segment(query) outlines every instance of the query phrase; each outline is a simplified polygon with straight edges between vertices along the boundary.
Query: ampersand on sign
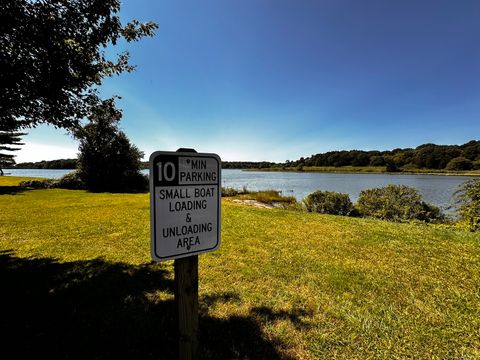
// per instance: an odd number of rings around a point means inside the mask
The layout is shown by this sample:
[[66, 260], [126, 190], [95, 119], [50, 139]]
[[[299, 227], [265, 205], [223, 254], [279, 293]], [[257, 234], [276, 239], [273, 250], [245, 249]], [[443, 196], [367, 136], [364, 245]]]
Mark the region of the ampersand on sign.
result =
[[186, 215], [186, 222], [189, 223], [192, 221], [191, 216], [190, 212], [189, 214], [188, 212]]

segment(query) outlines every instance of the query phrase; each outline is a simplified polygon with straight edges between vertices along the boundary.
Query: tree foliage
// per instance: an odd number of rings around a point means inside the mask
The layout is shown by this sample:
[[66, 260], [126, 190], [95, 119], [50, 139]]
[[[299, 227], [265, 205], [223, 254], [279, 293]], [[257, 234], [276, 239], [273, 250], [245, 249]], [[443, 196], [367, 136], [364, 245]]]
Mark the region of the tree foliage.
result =
[[243, 162], [237, 161], [232, 162], [222, 161], [222, 168], [225, 169], [252, 169], [265, 168], [269, 168], [276, 165], [275, 163], [271, 162]]
[[8, 167], [12, 167], [16, 164], [14, 159], [15, 155], [11, 153], [20, 149], [16, 146], [24, 145], [21, 141], [21, 137], [27, 134], [14, 131], [11, 131], [8, 127], [1, 123], [0, 124], [0, 175], [4, 174], [2, 168]]
[[14, 168], [23, 169], [75, 169], [77, 166], [77, 159], [58, 159], [56, 160], [44, 160], [37, 162], [27, 162], [17, 163]]
[[135, 69], [129, 62], [129, 52], [120, 53], [113, 59], [109, 59], [105, 52], [107, 46], [117, 44], [120, 40], [135, 41], [145, 36], [152, 36], [157, 26], [154, 22], [142, 23], [135, 20], [123, 25], [119, 16], [120, 0], [44, 0], [40, 1], [18, 0], [2, 0], [0, 4], [0, 65], [0, 123], [16, 129], [34, 126], [43, 123], [70, 129], [79, 125], [81, 119], [89, 113], [92, 106], [96, 106], [100, 101], [96, 88], [101, 84], [103, 78]]
[[[337, 167], [344, 166], [388, 166], [388, 171], [396, 171], [402, 168], [449, 169], [454, 165], [462, 167], [460, 170], [470, 170], [474, 165], [475, 161], [480, 160], [480, 141], [474, 140], [462, 145], [447, 145], [425, 144], [421, 145], [414, 149], [409, 148], [401, 149], [400, 148], [387, 151], [369, 151], [355, 150], [333, 151], [312, 155], [311, 157], [303, 158], [283, 164], [276, 165], [294, 167], [301, 165], [306, 166], [333, 166]], [[456, 159], [452, 165], [447, 168], [447, 164]], [[465, 159], [460, 165], [459, 158]]]
[[476, 231], [480, 230], [480, 179], [472, 179], [467, 181], [460, 185], [459, 190], [455, 194], [455, 198], [458, 211], [462, 221], [467, 227], [471, 231]]
[[480, 141], [473, 140], [463, 145], [447, 145], [425, 144], [419, 146], [414, 149], [409, 148], [401, 149], [399, 148], [388, 151], [380, 151], [374, 150], [370, 151], [354, 150], [333, 151], [315, 154], [305, 158], [303, 157], [294, 161], [287, 160], [283, 163], [261, 162], [223, 162], [221, 167], [226, 168], [246, 169], [253, 168], [281, 168], [303, 169], [306, 167], [333, 167], [352, 166], [356, 167], [361, 166], [385, 166], [388, 172], [393, 172], [412, 169], [460, 170], [480, 169]]
[[324, 214], [341, 215], [346, 216], [351, 214], [354, 209], [354, 207], [350, 199], [348, 194], [326, 191], [315, 191], [307, 196], [303, 201], [306, 207], [307, 211], [311, 212], [315, 212]]
[[454, 158], [450, 160], [446, 167], [447, 170], [457, 170], [455, 171], [471, 170], [473, 167], [473, 162], [470, 160], [462, 156]]
[[425, 221], [432, 221], [440, 218], [441, 214], [439, 209], [422, 201], [422, 198], [418, 191], [414, 188], [403, 185], [388, 185], [384, 187], [369, 189], [361, 191], [356, 206], [361, 215], [385, 220], [398, 221], [406, 221], [415, 219]]
[[113, 99], [103, 101], [91, 110], [89, 117], [90, 122], [76, 131], [75, 135], [79, 140], [78, 174], [82, 182], [88, 190], [98, 192], [104, 191], [117, 192], [145, 191], [148, 185], [148, 180], [140, 174], [141, 162], [143, 154], [136, 146], [132, 145], [126, 135], [119, 129], [118, 124], [121, 118], [121, 112], [115, 108]]

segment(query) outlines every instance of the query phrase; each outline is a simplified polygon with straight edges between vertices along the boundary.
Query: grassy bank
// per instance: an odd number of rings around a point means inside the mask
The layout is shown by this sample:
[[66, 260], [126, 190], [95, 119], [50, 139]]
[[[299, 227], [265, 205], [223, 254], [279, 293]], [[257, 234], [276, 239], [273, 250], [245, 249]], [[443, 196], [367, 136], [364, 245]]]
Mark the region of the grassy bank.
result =
[[[417, 225], [248, 207], [223, 200], [222, 246], [218, 251], [200, 256], [200, 337], [202, 358], [223, 359], [328, 359], [407, 358], [426, 359], [457, 358], [474, 359], [480, 357], [480, 235]], [[172, 262], [152, 264], [149, 257], [149, 194], [93, 194], [82, 191], [55, 190], [26, 190], [16, 187], [19, 179], [0, 177], [0, 283], [2, 290], [0, 313], [4, 347], [14, 349], [17, 355], [44, 355], [50, 358], [173, 358], [175, 349]]]
[[464, 176], [480, 176], [480, 170], [460, 171], [455, 171], [431, 169], [401, 169], [397, 172], [387, 172], [386, 167], [384, 166], [343, 166], [339, 167], [329, 166], [320, 167], [316, 166], [305, 166], [301, 168], [295, 167], [278, 167], [254, 169], [248, 169], [248, 171], [266, 171], [289, 172], [314, 172], [337, 173], [361, 173], [392, 174], [401, 174], [412, 175], [416, 174], [431, 175], [441, 175]]

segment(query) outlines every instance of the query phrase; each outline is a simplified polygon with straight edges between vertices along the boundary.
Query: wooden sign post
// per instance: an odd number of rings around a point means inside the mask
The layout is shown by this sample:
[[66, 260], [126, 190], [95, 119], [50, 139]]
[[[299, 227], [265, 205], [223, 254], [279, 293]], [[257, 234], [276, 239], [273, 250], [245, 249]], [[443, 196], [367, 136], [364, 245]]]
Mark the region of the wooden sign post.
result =
[[184, 360], [193, 360], [198, 358], [198, 265], [198, 255], [185, 258], [176, 259], [174, 263], [175, 275], [175, 299], [178, 316], [178, 345], [179, 359]]
[[217, 154], [201, 154], [192, 149], [180, 149], [176, 152], [154, 152], [150, 157], [151, 239], [151, 256], [154, 261], [174, 260], [175, 284], [175, 299], [177, 310], [178, 332], [178, 355], [181, 360], [196, 360], [198, 355], [198, 254], [216, 250], [220, 244], [221, 186], [221, 161]]

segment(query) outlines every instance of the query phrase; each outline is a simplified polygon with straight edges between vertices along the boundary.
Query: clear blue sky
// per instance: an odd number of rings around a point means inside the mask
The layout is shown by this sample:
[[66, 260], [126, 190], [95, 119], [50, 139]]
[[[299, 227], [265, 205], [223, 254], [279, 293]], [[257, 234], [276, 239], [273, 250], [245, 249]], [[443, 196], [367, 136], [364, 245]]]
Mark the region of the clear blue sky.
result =
[[[124, 111], [122, 128], [134, 143], [148, 155], [155, 150], [175, 150], [180, 147], [192, 147], [202, 152], [216, 152], [225, 160], [284, 161], [331, 150], [350, 149], [392, 149], [398, 147], [414, 147], [423, 143], [460, 144], [480, 137], [480, 1], [475, 0], [227, 0], [124, 0], [121, 13], [124, 20], [156, 21], [160, 26], [156, 36], [127, 46], [138, 71], [106, 80], [101, 91], [106, 95], [117, 94], [124, 98], [118, 104]], [[76, 145], [63, 131], [43, 127], [31, 131], [25, 139], [27, 145], [18, 155], [17, 162], [75, 156]]]

